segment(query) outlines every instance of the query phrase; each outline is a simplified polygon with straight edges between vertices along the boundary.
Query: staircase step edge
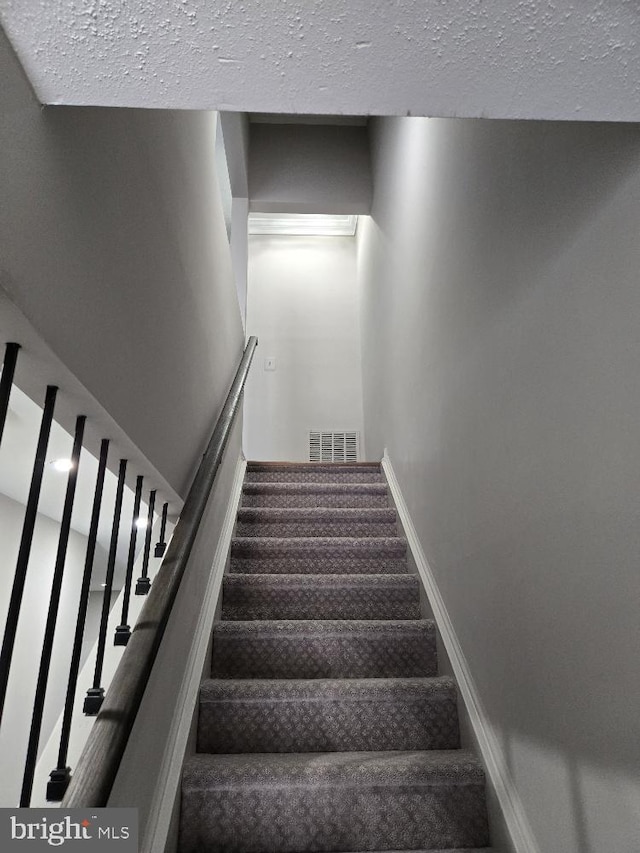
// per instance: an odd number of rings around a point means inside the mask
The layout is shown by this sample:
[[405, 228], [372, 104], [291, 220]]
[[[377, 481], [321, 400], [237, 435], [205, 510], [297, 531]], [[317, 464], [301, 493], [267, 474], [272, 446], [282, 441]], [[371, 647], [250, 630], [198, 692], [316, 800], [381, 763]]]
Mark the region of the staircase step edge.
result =
[[369, 701], [373, 698], [379, 701], [396, 698], [399, 694], [404, 698], [449, 698], [457, 693], [456, 681], [450, 676], [432, 676], [432, 677], [333, 679], [235, 679], [215, 678], [205, 679], [200, 686], [200, 702], [207, 703], [246, 701], [297, 701], [312, 700], [321, 702], [337, 699], [348, 701]]
[[370, 619], [360, 620], [347, 619], [345, 620], [241, 620], [217, 622], [214, 626], [214, 635], [251, 635], [270, 636], [283, 638], [300, 634], [322, 636], [342, 635], [346, 637], [354, 637], [379, 634], [435, 633], [435, 622], [430, 619], [396, 620], [374, 620]]
[[326, 753], [267, 753], [223, 754], [195, 753], [184, 762], [183, 790], [205, 790], [223, 785], [226, 789], [262, 787], [267, 781], [272, 787], [277, 785], [316, 788], [324, 785], [334, 787], [370, 786], [393, 788], [414, 784], [426, 787], [480, 785], [485, 785], [485, 774], [481, 764], [473, 754], [466, 750], [451, 750], [356, 752]]

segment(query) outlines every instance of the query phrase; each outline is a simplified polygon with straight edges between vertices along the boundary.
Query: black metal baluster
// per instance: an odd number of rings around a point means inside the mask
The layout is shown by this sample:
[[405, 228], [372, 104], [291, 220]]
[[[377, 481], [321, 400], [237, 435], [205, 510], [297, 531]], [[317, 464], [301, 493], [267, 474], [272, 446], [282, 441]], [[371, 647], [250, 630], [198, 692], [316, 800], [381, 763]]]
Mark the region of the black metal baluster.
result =
[[13, 383], [18, 353], [20, 346], [18, 343], [8, 342], [5, 348], [5, 354], [0, 382], [0, 443], [2, 439], [8, 408], [10, 395]]
[[165, 538], [168, 508], [168, 503], [165, 502], [163, 506], [162, 512], [161, 527], [159, 541], [155, 544], [154, 557], [156, 558], [163, 558], [167, 545]]
[[132, 520], [125, 584], [124, 593], [121, 624], [115, 628], [114, 646], [126, 646], [131, 635], [130, 627], [127, 623], [130, 599], [137, 534], [137, 524], [140, 508], [143, 483], [143, 476], [138, 476], [136, 482], [136, 487]]
[[73, 447], [71, 457], [71, 467], [69, 471], [54, 570], [50, 600], [45, 629], [34, 703], [20, 803], [20, 807], [29, 807], [30, 803], [36, 766], [52, 652], [62, 587], [67, 550], [71, 526], [71, 520], [76, 488], [79, 463], [86, 420], [86, 416], [78, 416], [76, 422]]
[[0, 656], [0, 722], [2, 718], [19, 616], [26, 579], [27, 570], [37, 514], [37, 510], [44, 469], [49, 438], [58, 388], [54, 386], [47, 386], [45, 401], [29, 493], [26, 508], [15, 574]]
[[135, 591], [135, 595], [145, 595], [149, 592], [151, 584], [148, 574], [148, 569], [150, 554], [153, 519], [156, 494], [156, 490], [151, 490], [149, 494], [149, 504], [147, 524], [141, 577], [137, 581]]
[[117, 550], [118, 537], [124, 490], [127, 463], [127, 459], [120, 459], [119, 472], [108, 560], [97, 652], [93, 686], [87, 692], [83, 706], [84, 715], [91, 716], [97, 715], [104, 699], [104, 689], [101, 685], [109, 613]]
[[57, 766], [51, 773], [47, 787], [46, 800], [59, 803], [63, 798], [71, 778], [70, 768], [66, 765], [69, 745], [74, 703], [79, 673], [82, 647], [94, 560], [109, 446], [109, 439], [103, 439], [101, 443], [100, 457], [95, 489], [78, 613], [63, 718]]

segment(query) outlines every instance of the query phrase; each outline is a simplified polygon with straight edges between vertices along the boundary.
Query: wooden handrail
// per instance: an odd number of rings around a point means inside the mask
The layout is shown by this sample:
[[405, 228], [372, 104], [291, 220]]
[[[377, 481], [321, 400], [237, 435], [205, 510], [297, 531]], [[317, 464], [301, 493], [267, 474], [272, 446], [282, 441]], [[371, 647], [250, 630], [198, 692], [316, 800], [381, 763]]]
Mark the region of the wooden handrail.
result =
[[257, 343], [257, 337], [250, 337], [222, 410], [189, 492], [166, 554], [110, 686], [81, 756], [62, 804], [63, 808], [98, 808], [106, 805], [145, 691], [146, 686], [198, 531], [231, 430]]

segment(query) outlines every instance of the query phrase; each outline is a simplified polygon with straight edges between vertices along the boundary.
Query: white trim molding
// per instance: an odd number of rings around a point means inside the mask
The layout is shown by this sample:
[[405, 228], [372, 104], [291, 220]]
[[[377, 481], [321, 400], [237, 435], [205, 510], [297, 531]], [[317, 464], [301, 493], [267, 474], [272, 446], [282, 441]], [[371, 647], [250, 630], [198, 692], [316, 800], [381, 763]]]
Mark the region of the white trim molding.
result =
[[504, 754], [484, 708], [443, 599], [419, 539], [390, 459], [385, 449], [382, 466], [410, 550], [433, 611], [434, 617], [450, 661], [460, 694], [466, 708], [490, 782], [493, 788], [515, 853], [540, 853], [522, 803], [507, 765]]
[[194, 635], [194, 641], [186, 664], [178, 698], [177, 707], [165, 748], [159, 780], [151, 806], [145, 836], [141, 848], [141, 853], [165, 853], [170, 833], [175, 802], [180, 785], [184, 757], [190, 734], [207, 652], [213, 627], [214, 618], [236, 520], [247, 462], [242, 456], [237, 463], [228, 504], [221, 530], [200, 614]]

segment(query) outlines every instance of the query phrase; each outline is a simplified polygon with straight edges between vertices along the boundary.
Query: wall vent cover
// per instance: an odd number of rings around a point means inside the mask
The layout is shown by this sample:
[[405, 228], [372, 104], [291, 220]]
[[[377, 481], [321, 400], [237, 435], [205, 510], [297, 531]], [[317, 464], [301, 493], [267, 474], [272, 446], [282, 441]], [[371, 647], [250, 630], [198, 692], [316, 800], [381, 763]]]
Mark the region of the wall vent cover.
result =
[[309, 430], [309, 462], [357, 462], [359, 457], [359, 433], [355, 431], [343, 431], [339, 432], [320, 430]]

